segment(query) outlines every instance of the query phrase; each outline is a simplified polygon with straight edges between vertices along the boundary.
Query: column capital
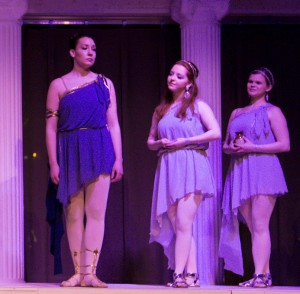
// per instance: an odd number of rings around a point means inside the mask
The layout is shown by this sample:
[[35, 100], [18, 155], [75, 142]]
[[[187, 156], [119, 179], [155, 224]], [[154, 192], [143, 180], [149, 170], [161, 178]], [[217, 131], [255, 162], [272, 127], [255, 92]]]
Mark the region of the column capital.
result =
[[212, 23], [216, 23], [225, 16], [228, 10], [230, 0], [172, 0], [171, 5], [171, 13], [172, 19], [182, 25], [193, 23], [205, 23], [209, 24]]
[[28, 0], [0, 0], [0, 21], [15, 21], [21, 19], [26, 12], [28, 7]]

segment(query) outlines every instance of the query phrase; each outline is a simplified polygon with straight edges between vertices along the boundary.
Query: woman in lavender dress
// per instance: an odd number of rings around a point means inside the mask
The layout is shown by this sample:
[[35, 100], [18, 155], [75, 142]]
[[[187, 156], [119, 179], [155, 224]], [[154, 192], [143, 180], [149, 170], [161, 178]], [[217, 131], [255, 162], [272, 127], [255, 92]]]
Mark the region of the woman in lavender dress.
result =
[[[46, 140], [50, 169], [50, 175], [52, 182], [58, 185], [58, 198], [64, 206], [68, 239], [69, 245], [73, 260], [75, 270], [75, 274], [67, 280], [60, 284], [64, 287], [86, 286], [95, 287], [108, 287], [96, 275], [96, 269], [103, 241], [105, 213], [110, 183], [120, 180], [123, 173], [120, 129], [117, 114], [115, 93], [113, 83], [108, 79], [91, 71], [91, 66], [95, 63], [96, 53], [96, 45], [91, 37], [84, 35], [75, 35], [70, 42], [70, 55], [73, 60], [73, 69], [65, 75], [52, 81], [48, 90], [46, 118]], [[86, 224], [83, 223], [86, 216]]]
[[197, 97], [198, 91], [196, 80], [198, 73], [197, 67], [191, 62], [182, 60], [175, 63], [171, 70], [167, 79], [167, 92], [161, 104], [155, 109], [147, 145], [150, 150], [158, 151], [159, 158], [155, 178], [153, 193], [150, 232], [150, 242], [156, 241], [162, 245], [169, 262], [169, 268], [174, 269], [173, 282], [167, 285], [175, 287], [199, 286], [196, 261], [196, 250], [195, 241], [192, 235], [193, 222], [198, 208], [202, 200], [215, 194], [215, 187], [211, 169], [206, 152], [209, 142], [220, 138], [220, 131], [219, 126], [210, 107]]
[[253, 278], [238, 285], [244, 287], [268, 287], [272, 285], [272, 280], [269, 265], [271, 246], [269, 226], [270, 218], [276, 202], [276, 198], [286, 193], [287, 189], [282, 169], [276, 154], [289, 151], [290, 146], [288, 129], [286, 120], [280, 109], [268, 102], [269, 93], [274, 85], [274, 79], [271, 71], [266, 68], [261, 68], [251, 72], [248, 80], [247, 89], [251, 104], [243, 108], [236, 109], [232, 112], [229, 122], [225, 142], [223, 146], [224, 153], [231, 155], [231, 160], [224, 187], [223, 206], [223, 214], [220, 244], [220, 256], [224, 258], [225, 268], [243, 276], [243, 266], [239, 232], [238, 212], [246, 223], [250, 231], [252, 239], [252, 254], [255, 268]]

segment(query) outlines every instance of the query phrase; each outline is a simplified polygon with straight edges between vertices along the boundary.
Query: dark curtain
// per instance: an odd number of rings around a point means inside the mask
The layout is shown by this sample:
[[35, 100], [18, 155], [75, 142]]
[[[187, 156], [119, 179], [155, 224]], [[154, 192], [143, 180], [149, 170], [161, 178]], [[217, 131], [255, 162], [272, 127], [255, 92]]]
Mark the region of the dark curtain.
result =
[[[288, 123], [291, 142], [291, 149], [289, 153], [279, 155], [289, 189], [289, 193], [278, 200], [270, 224], [272, 244], [271, 261], [271, 270], [275, 285], [300, 285], [300, 201], [300, 187], [299, 183], [300, 171], [299, 166], [300, 162], [299, 157], [300, 134], [299, 130], [300, 122], [299, 110], [300, 106], [299, 94], [300, 42], [300, 25], [278, 24], [274, 25], [238, 25], [228, 24], [222, 26], [222, 111], [223, 133], [224, 138], [230, 113], [234, 108], [246, 106], [249, 102], [246, 91], [246, 84], [249, 72], [257, 67], [266, 66], [273, 72], [275, 79], [275, 86], [272, 92], [270, 102], [280, 107], [285, 115]], [[241, 233], [245, 270], [244, 279], [252, 278], [254, 271], [251, 255], [251, 240], [247, 228], [241, 224]], [[227, 271], [225, 275], [226, 284], [235, 284], [243, 279]], [[229, 159], [225, 154], [224, 159], [224, 176], [227, 169]]]
[[61, 242], [62, 251], [63, 274], [53, 275], [53, 257], [50, 253], [50, 233], [46, 218], [45, 199], [48, 179], [47, 156], [45, 145], [45, 107], [47, 91], [50, 81], [68, 72], [71, 68], [71, 62], [68, 51], [68, 40], [75, 32], [85, 33], [93, 36], [97, 46], [97, 60], [93, 70], [110, 78], [114, 83], [117, 95], [118, 113], [122, 131], [124, 166], [124, 177], [122, 181], [111, 186], [106, 219], [106, 231], [98, 269], [99, 276], [108, 283], [164, 284], [169, 278], [166, 261], [161, 247], [156, 244], [149, 244], [149, 230], [152, 190], [157, 157], [154, 152], [148, 151], [146, 144], [153, 111], [165, 89], [167, 74], [173, 63], [180, 58], [180, 30], [178, 26], [172, 25], [126, 26], [103, 25], [87, 26], [64, 26], [24, 25], [22, 29], [23, 49], [23, 126], [24, 148], [25, 254], [25, 279], [29, 282], [59, 282], [73, 274], [73, 267], [65, 233]]

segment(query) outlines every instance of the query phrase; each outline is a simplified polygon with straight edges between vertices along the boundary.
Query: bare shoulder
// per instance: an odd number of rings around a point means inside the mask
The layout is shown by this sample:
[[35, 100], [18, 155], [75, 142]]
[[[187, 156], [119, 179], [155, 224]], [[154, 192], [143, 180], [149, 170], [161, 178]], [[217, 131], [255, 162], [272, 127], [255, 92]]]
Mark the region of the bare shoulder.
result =
[[58, 93], [56, 94], [63, 95], [61, 94], [65, 91], [65, 87], [63, 83], [62, 78], [57, 78], [53, 80], [52, 81], [50, 84], [49, 88], [49, 92]]
[[272, 117], [283, 116], [282, 110], [279, 107], [272, 104], [267, 108], [267, 110], [269, 117]]
[[195, 102], [196, 105], [199, 112], [203, 111], [204, 109], [204, 111], [208, 109], [212, 109], [211, 108], [208, 104], [208, 103], [204, 101], [205, 100], [201, 98], [197, 98]]

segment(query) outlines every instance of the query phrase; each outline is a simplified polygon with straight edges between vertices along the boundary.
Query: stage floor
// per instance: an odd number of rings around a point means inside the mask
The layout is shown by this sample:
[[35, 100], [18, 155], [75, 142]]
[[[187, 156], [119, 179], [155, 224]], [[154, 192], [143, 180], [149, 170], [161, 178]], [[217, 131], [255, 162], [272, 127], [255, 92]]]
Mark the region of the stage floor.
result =
[[0, 294], [10, 294], [14, 293], [21, 294], [73, 294], [77, 293], [82, 294], [92, 294], [96, 293], [109, 294], [166, 294], [180, 292], [180, 294], [185, 294], [193, 292], [195, 294], [248, 294], [252, 293], [261, 294], [265, 293], [268, 294], [300, 294], [300, 287], [276, 286], [265, 289], [241, 288], [237, 286], [202, 286], [198, 288], [178, 289], [170, 288], [163, 286], [145, 285], [123, 284], [109, 284], [109, 287], [104, 289], [96, 288], [86, 288], [82, 287], [70, 288], [65, 288], [59, 287], [59, 284], [35, 283], [21, 283], [23, 284], [5, 285], [0, 285]]

